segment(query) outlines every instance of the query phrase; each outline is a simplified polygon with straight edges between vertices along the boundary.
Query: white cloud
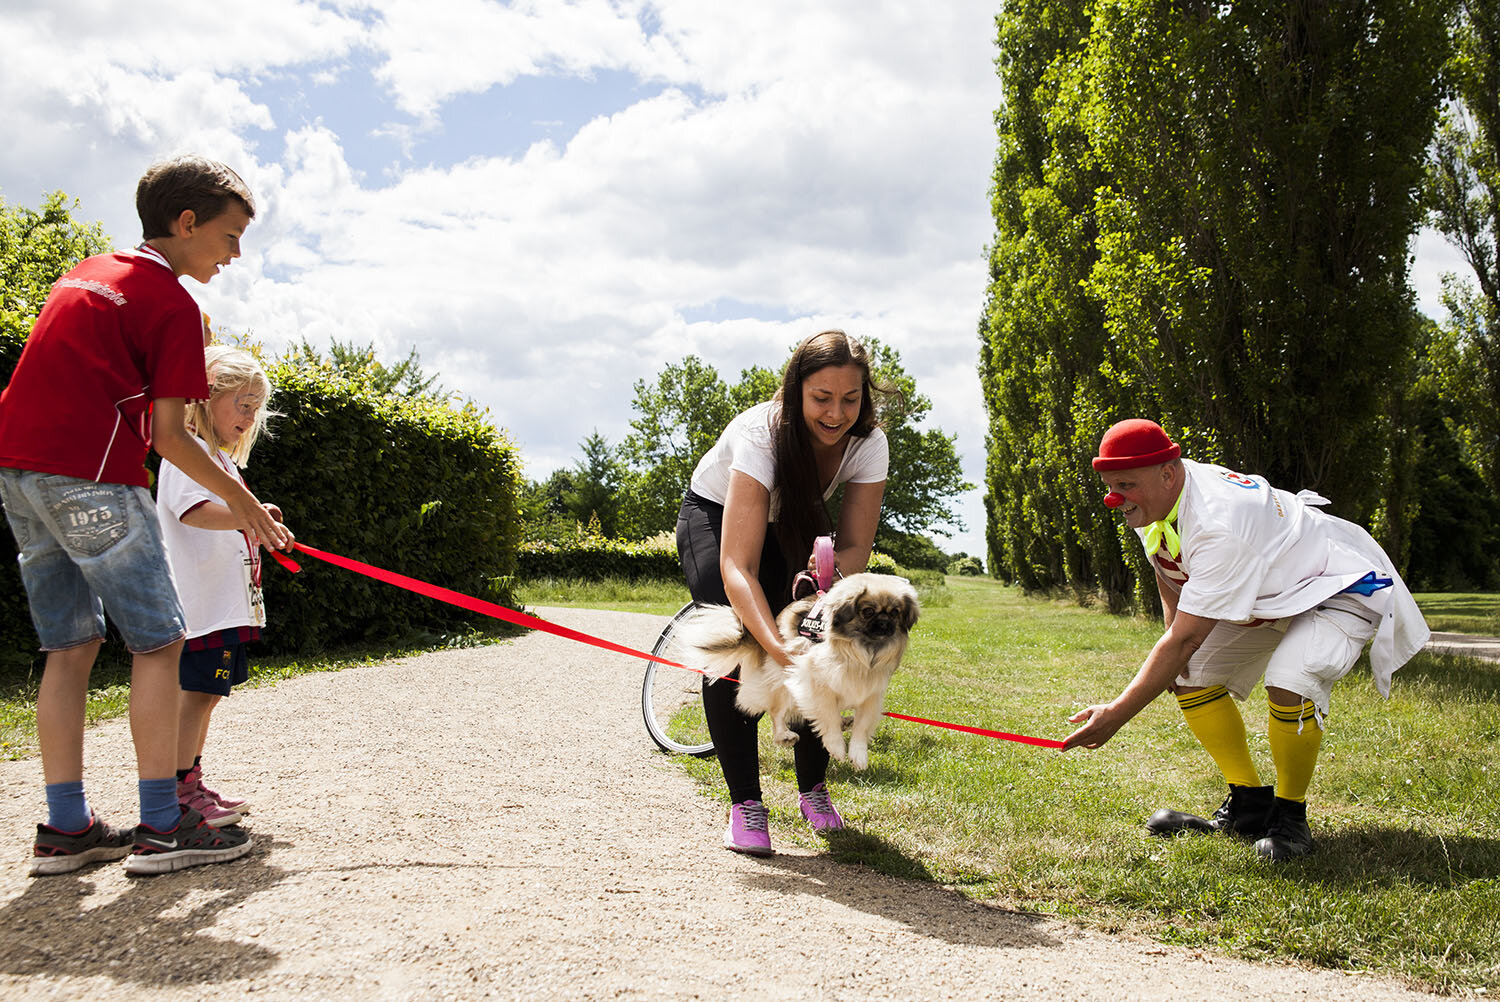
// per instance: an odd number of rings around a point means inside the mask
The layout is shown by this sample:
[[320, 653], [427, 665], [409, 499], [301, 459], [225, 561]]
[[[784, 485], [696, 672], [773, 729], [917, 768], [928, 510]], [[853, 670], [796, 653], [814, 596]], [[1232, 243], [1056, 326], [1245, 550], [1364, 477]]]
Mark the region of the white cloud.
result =
[[135, 0], [127, 5], [90, 0], [10, 0], [0, 12], [0, 24], [7, 39], [7, 61], [29, 53], [44, 55], [52, 68], [44, 78], [49, 85], [85, 68], [106, 64], [125, 70], [167, 75], [196, 71], [234, 74], [331, 58], [346, 51], [361, 33], [362, 23], [310, 0], [224, 0], [214, 3], [190, 3], [179, 0]]
[[645, 75], [671, 62], [668, 54], [645, 38], [638, 17], [642, 5], [590, 0], [575, 3], [525, 2], [504, 5], [486, 0], [396, 0], [381, 5], [369, 40], [384, 59], [375, 76], [392, 90], [398, 108], [431, 119], [445, 101], [459, 94], [484, 92], [493, 86], [508, 84], [520, 76], [552, 74], [586, 76], [600, 69], [633, 69]]
[[135, 178], [153, 159], [189, 148], [210, 151], [216, 158], [249, 166], [255, 145], [254, 132], [274, 126], [269, 110], [246, 96], [245, 80], [276, 67], [332, 58], [347, 51], [357, 38], [360, 24], [314, 3], [291, 0], [254, 0], [214, 4], [145, 0], [128, 4], [104, 4], [82, 0], [49, 0], [33, 3], [10, 3], [0, 10], [0, 36], [6, 39], [6, 58], [0, 62], [0, 105], [7, 109], [7, 143], [0, 147], [0, 194], [25, 204], [58, 187], [84, 199], [86, 214], [102, 219], [119, 240], [134, 240], [139, 232], [132, 212]]

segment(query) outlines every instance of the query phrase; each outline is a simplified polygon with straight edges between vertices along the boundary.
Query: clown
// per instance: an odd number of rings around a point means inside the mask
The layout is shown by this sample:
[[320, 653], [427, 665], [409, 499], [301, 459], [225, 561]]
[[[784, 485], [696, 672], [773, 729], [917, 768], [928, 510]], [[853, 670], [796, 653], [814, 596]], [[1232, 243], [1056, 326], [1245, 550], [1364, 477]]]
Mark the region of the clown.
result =
[[[1265, 479], [1181, 458], [1181, 450], [1155, 422], [1131, 418], [1108, 429], [1092, 465], [1110, 491], [1104, 501], [1136, 531], [1154, 568], [1166, 627], [1136, 675], [1112, 702], [1087, 707], [1069, 720], [1082, 725], [1065, 740], [1065, 747], [1099, 747], [1165, 689], [1174, 692], [1188, 725], [1230, 784], [1227, 798], [1209, 819], [1163, 808], [1146, 822], [1152, 836], [1219, 832], [1254, 840], [1258, 855], [1278, 863], [1313, 851], [1305, 804], [1335, 683], [1348, 672], [1372, 638], [1371, 660], [1376, 688], [1388, 697], [1391, 675], [1427, 642], [1429, 631], [1406, 587], [1382, 548], [1359, 526], [1317, 510], [1328, 501], [1309, 490], [1294, 494], [1270, 486]], [[1275, 772], [1274, 786], [1262, 784], [1248, 748], [1244, 723], [1234, 699], [1242, 701], [1263, 678], [1269, 703], [1268, 735]]]

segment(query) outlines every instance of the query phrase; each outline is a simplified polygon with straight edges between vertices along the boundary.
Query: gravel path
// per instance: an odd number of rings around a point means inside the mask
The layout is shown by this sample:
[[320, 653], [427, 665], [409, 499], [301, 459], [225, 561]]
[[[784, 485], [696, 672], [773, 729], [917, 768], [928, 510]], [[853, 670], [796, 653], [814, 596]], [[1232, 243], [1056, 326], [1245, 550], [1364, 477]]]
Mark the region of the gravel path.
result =
[[[213, 783], [254, 799], [254, 852], [238, 862], [128, 881], [117, 863], [54, 878], [29, 879], [22, 860], [41, 810], [39, 761], [0, 762], [0, 847], [13, 862], [0, 867], [0, 997], [202, 999], [240, 996], [300, 999], [900, 999], [1278, 999], [1359, 1000], [1431, 999], [1379, 978], [1249, 963], [1074, 929], [1066, 924], [978, 904], [934, 885], [893, 879], [798, 849], [756, 861], [719, 848], [724, 812], [650, 746], [638, 716], [639, 669], [628, 660], [540, 633], [503, 645], [442, 653], [241, 691], [220, 706], [208, 749]], [[88, 733], [89, 793], [104, 815], [125, 823], [135, 816], [133, 760], [123, 719]], [[649, 647], [663, 619], [635, 614], [548, 609], [553, 620], [639, 648]]]
[[1454, 633], [1444, 633], [1434, 632], [1424, 649], [1434, 653], [1466, 656], [1493, 662], [1500, 662], [1500, 637]]

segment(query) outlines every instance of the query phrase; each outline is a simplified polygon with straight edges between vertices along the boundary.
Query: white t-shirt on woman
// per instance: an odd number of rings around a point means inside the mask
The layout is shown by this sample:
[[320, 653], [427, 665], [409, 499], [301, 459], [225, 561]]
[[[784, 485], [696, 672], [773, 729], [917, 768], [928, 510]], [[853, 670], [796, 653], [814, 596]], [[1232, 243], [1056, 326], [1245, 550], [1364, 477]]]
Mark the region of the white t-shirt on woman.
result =
[[[712, 448], [700, 459], [690, 481], [690, 488], [695, 494], [721, 505], [725, 503], [732, 473], [741, 472], [755, 480], [771, 492], [770, 518], [773, 522], [779, 507], [776, 489], [772, 426], [779, 416], [780, 405], [774, 400], [750, 408], [735, 417], [726, 428]], [[865, 438], [849, 435], [840, 466], [824, 494], [824, 501], [843, 483], [878, 483], [887, 480], [889, 461], [889, 446], [884, 430], [876, 428]]]

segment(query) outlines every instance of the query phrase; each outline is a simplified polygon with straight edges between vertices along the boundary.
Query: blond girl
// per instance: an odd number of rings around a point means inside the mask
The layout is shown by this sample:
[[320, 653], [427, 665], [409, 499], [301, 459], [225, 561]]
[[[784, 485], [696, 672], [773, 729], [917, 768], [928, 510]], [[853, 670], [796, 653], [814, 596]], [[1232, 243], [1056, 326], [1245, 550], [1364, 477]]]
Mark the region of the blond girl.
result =
[[[222, 795], [204, 785], [201, 759], [212, 712], [219, 701], [249, 677], [245, 645], [258, 637], [266, 622], [261, 583], [260, 540], [238, 528], [238, 521], [222, 500], [164, 461], [158, 477], [158, 506], [168, 560], [186, 616], [187, 636], [179, 666], [178, 799], [183, 809], [199, 812], [214, 828], [238, 823], [250, 804], [245, 800]], [[261, 365], [247, 350], [212, 344], [204, 350], [212, 397], [187, 406], [187, 423], [202, 448], [229, 474], [243, 482], [240, 472], [272, 414], [265, 407], [273, 388]], [[280, 509], [269, 503], [265, 508], [276, 522], [283, 521]]]

